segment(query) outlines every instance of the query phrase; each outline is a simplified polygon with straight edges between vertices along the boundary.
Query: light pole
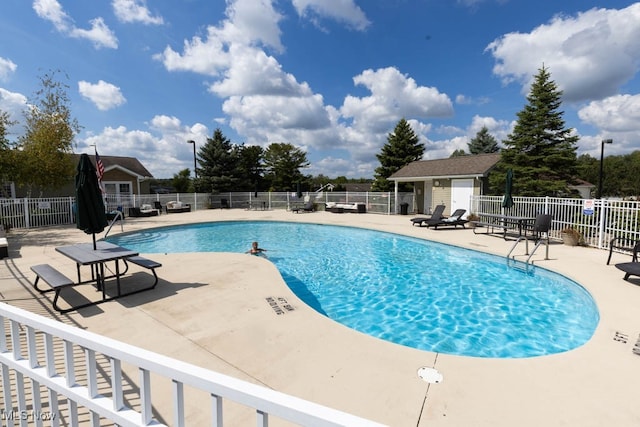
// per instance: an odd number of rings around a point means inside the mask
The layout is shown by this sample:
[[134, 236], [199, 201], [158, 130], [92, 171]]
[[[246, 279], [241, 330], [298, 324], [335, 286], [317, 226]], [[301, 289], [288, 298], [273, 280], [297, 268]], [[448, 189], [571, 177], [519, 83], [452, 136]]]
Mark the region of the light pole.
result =
[[193, 144], [193, 150], [194, 168], [194, 175], [195, 179], [197, 179], [197, 175], [196, 158], [196, 145], [194, 140], [188, 140], [187, 143], [192, 144]]
[[601, 143], [601, 154], [600, 161], [599, 180], [599, 184], [597, 198], [600, 199], [602, 198], [603, 184], [603, 161], [604, 145], [606, 144], [610, 144], [614, 141], [611, 139], [604, 139]]

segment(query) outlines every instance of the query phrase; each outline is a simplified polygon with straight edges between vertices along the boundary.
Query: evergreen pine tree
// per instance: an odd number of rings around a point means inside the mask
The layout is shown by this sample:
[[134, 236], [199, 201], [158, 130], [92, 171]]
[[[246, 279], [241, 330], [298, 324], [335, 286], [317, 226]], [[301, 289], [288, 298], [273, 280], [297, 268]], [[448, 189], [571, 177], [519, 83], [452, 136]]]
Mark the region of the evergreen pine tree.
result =
[[563, 112], [559, 111], [562, 93], [551, 79], [548, 70], [543, 66], [536, 75], [527, 99], [529, 103], [517, 114], [518, 120], [513, 131], [503, 143], [505, 147], [501, 152], [501, 159], [490, 178], [491, 187], [496, 194], [500, 194], [504, 188], [506, 170], [510, 168], [514, 174], [514, 194], [522, 196], [557, 196], [569, 193], [568, 185], [573, 182], [577, 167], [576, 154], [578, 137], [571, 128], [565, 128]]
[[375, 169], [374, 180], [372, 187], [372, 191], [390, 191], [392, 188], [392, 183], [387, 178], [409, 163], [421, 159], [424, 153], [424, 146], [406, 120], [402, 118], [395, 127], [394, 132], [389, 134], [387, 138], [387, 142], [376, 156], [380, 162], [380, 166]]
[[487, 127], [483, 126], [482, 128], [476, 135], [468, 144], [469, 153], [473, 155], [477, 154], [490, 153], [494, 153], [499, 151], [498, 143], [496, 139], [490, 134]]
[[231, 143], [229, 139], [224, 136], [221, 130], [217, 128], [214, 133], [212, 138], [207, 138], [207, 142], [200, 149], [198, 153], [198, 161], [199, 165], [198, 172], [199, 177], [196, 183], [196, 191], [224, 192], [236, 190], [241, 172], [239, 166], [240, 161], [239, 148]]
[[450, 156], [450, 158], [457, 157], [465, 156], [469, 154], [462, 149], [456, 149]]

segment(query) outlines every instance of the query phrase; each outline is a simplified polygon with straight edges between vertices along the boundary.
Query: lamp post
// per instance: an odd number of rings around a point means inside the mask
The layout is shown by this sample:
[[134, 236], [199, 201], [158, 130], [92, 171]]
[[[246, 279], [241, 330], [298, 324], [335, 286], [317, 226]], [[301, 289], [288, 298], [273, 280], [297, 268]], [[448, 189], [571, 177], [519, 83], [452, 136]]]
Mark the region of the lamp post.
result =
[[610, 144], [614, 141], [611, 139], [604, 139], [601, 143], [601, 154], [600, 161], [599, 180], [599, 184], [597, 198], [600, 199], [602, 198], [603, 184], [603, 160], [604, 146], [606, 144]]
[[192, 144], [193, 144], [193, 150], [194, 168], [194, 176], [197, 180], [197, 176], [196, 157], [196, 145], [194, 140], [188, 140], [187, 143]]

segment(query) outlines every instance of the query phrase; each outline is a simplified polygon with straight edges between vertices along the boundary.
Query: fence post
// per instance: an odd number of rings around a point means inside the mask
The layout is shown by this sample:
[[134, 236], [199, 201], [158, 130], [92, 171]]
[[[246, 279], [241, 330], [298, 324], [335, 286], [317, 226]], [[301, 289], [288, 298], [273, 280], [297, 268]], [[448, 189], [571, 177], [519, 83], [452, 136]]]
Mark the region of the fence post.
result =
[[549, 196], [546, 196], [545, 198], [544, 209], [544, 213], [547, 214], [549, 213], [549, 200], [550, 200]]
[[608, 203], [603, 199], [596, 199], [599, 201], [600, 205], [599, 231], [598, 242], [598, 248], [603, 248], [603, 242], [606, 218], [608, 213], [606, 211], [608, 207]]
[[74, 210], [75, 198], [73, 197], [69, 197], [69, 210], [70, 214], [69, 215], [70, 219], [69, 223], [74, 223], [75, 217], [74, 219], [75, 214]]
[[25, 225], [26, 229], [30, 229], [30, 219], [29, 206], [29, 202], [30, 198], [24, 198], [24, 203], [25, 221]]

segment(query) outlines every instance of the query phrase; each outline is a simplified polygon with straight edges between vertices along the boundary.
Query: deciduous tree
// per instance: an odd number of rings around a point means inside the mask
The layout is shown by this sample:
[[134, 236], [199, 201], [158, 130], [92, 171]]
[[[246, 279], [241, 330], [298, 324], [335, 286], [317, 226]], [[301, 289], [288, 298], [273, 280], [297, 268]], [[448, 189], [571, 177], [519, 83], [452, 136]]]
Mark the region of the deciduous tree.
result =
[[297, 183], [308, 180], [302, 173], [301, 169], [309, 166], [309, 162], [304, 151], [288, 143], [272, 143], [267, 148], [264, 154], [265, 178], [271, 185], [271, 190], [278, 191], [293, 191], [296, 187]]
[[[11, 149], [11, 145], [7, 137], [9, 128], [17, 123], [11, 119], [9, 113], [0, 110], [0, 183], [13, 180], [15, 165], [14, 153]], [[8, 195], [4, 195], [0, 193], [0, 197], [8, 197]]]
[[57, 80], [57, 70], [40, 76], [40, 87], [30, 102], [30, 106], [25, 113], [25, 133], [17, 140], [21, 149], [19, 167], [19, 182], [31, 188], [36, 187], [43, 188], [57, 188], [69, 183], [75, 174], [75, 167], [69, 154], [73, 152], [74, 137], [79, 133], [81, 128], [77, 120], [72, 116], [68, 94], [69, 85]]
[[177, 174], [174, 175], [171, 181], [171, 183], [176, 192], [181, 193], [188, 192], [190, 188], [191, 183], [190, 182], [190, 171], [187, 167], [187, 169], [182, 170]]

